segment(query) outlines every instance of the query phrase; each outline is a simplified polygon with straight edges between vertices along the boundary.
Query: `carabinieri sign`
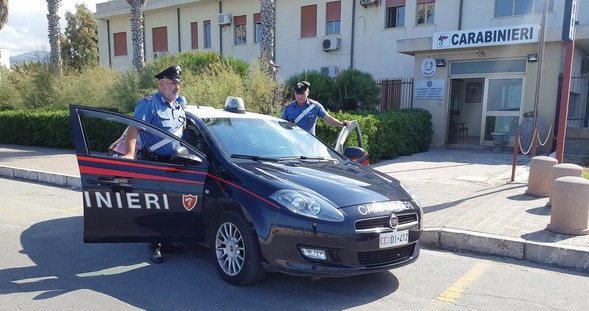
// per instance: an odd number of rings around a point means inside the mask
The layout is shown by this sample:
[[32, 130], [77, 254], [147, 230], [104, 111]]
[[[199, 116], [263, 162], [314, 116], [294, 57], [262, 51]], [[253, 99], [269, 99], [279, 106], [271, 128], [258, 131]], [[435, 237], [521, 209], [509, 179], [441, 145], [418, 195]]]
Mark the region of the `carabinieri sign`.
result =
[[527, 25], [508, 26], [482, 29], [476, 29], [463, 31], [445, 32], [435, 33], [432, 40], [432, 50], [459, 48], [514, 44], [531, 43], [538, 42], [539, 34], [539, 24], [531, 24]]

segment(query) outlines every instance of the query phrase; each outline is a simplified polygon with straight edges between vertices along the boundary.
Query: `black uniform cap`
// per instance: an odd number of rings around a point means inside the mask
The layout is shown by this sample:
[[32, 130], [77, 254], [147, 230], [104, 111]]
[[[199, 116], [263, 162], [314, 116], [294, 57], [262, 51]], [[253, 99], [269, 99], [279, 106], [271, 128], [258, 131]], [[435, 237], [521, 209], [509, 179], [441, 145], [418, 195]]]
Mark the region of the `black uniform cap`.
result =
[[172, 65], [166, 69], [154, 76], [154, 77], [158, 79], [158, 80], [166, 78], [176, 81], [180, 81], [180, 76], [182, 73], [181, 67], [178, 65]]
[[295, 93], [299, 94], [303, 94], [310, 86], [311, 85], [309, 82], [305, 81], [299, 81], [293, 86]]

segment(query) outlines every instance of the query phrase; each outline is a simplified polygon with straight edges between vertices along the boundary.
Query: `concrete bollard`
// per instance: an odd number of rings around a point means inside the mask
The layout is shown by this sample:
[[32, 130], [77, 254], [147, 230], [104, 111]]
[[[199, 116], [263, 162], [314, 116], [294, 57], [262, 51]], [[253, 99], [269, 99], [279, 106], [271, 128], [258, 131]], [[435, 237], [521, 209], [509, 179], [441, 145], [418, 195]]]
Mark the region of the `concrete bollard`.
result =
[[562, 164], [557, 164], [553, 166], [552, 171], [552, 177], [550, 180], [550, 185], [549, 187], [550, 191], [550, 195], [546, 206], [551, 206], [553, 188], [552, 190], [554, 180], [555, 180], [561, 177], [570, 176], [582, 177], [583, 172], [583, 168], [578, 165], [570, 163], [560, 163]]
[[531, 159], [530, 169], [529, 173], [528, 182], [528, 187], [525, 194], [530, 195], [542, 197], [546, 197], [550, 195], [550, 180], [552, 176], [552, 167], [558, 163], [558, 160], [554, 158], [546, 156], [536, 156]]
[[550, 223], [547, 225], [547, 229], [559, 233], [577, 235], [585, 235], [589, 234], [589, 180], [581, 177], [571, 176], [565, 176], [555, 180], [553, 186], [553, 197]]

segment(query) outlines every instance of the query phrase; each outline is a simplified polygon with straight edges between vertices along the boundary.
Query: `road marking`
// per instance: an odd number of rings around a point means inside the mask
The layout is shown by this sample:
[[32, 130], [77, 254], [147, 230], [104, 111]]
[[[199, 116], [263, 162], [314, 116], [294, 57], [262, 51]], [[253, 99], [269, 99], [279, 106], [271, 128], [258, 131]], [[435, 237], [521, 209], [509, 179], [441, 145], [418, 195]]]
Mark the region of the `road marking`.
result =
[[434, 301], [423, 310], [431, 311], [436, 310], [440, 310], [444, 309], [444, 305], [449, 304], [453, 304], [462, 297], [464, 290], [473, 283], [489, 269], [491, 263], [485, 262], [481, 263], [478, 263], [467, 272], [459, 279], [453, 284], [444, 291], [438, 295]]
[[138, 269], [149, 266], [151, 264], [144, 262], [133, 265], [123, 266], [118, 266], [101, 270], [83, 273], [76, 274], [76, 276], [81, 277], [90, 277], [105, 276], [122, 274]]

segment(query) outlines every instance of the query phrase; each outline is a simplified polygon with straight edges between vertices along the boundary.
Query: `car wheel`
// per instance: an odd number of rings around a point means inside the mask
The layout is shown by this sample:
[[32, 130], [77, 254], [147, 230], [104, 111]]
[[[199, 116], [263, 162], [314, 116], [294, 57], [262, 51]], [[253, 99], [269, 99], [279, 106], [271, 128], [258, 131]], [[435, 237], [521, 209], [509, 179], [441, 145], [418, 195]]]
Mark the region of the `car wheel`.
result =
[[263, 278], [266, 272], [261, 263], [261, 256], [257, 240], [257, 236], [252, 228], [250, 223], [240, 214], [232, 211], [222, 214], [216, 222], [214, 238], [212, 244], [213, 258], [218, 271], [224, 280], [235, 285], [246, 285], [257, 282]]

